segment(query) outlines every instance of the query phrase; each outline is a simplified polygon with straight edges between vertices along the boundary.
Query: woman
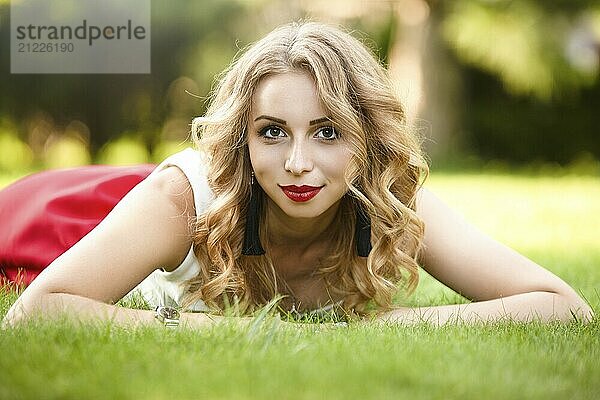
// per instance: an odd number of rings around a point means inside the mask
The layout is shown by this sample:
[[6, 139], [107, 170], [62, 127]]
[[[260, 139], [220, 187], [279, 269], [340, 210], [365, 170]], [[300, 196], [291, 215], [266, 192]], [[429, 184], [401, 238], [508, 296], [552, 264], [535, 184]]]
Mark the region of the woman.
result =
[[[167, 159], [121, 200], [99, 225], [51, 264], [27, 288], [6, 315], [5, 322], [12, 325], [31, 315], [53, 315], [64, 311], [85, 319], [110, 319], [119, 323], [155, 323], [157, 318], [166, 325], [202, 326], [213, 320], [206, 314], [180, 311], [218, 311], [232, 303], [245, 315], [283, 294], [282, 308], [301, 312], [339, 307], [348, 314], [365, 315], [369, 301], [377, 307], [379, 320], [407, 323], [423, 320], [438, 324], [457, 319], [468, 322], [506, 318], [514, 320], [590, 320], [593, 311], [566, 283], [542, 267], [488, 237], [467, 224], [421, 184], [428, 171], [417, 138], [407, 125], [403, 109], [393, 94], [385, 70], [359, 41], [335, 28], [314, 22], [281, 26], [248, 49], [223, 75], [206, 115], [193, 121], [195, 150], [189, 149]], [[417, 308], [393, 307], [392, 296], [402, 287], [409, 295], [417, 285], [419, 264], [436, 278], [475, 303]], [[120, 308], [111, 305], [122, 297], [141, 294], [157, 311]]]

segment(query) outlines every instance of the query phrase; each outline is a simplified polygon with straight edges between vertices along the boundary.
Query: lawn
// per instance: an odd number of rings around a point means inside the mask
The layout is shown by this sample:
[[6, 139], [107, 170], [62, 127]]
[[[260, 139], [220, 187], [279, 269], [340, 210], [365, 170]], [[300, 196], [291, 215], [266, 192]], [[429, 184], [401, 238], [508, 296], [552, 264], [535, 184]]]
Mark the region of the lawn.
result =
[[[0, 332], [0, 399], [41, 398], [211, 398], [258, 399], [269, 398], [302, 399], [470, 398], [533, 399], [594, 399], [600, 392], [600, 323], [598, 319], [589, 324], [520, 324], [500, 323], [481, 326], [449, 326], [434, 328], [427, 325], [386, 327], [352, 323], [348, 328], [324, 328], [316, 324], [300, 328], [279, 327], [268, 317], [247, 328], [226, 323], [200, 332], [166, 330], [159, 326], [134, 329], [121, 328], [102, 324], [79, 326], [71, 322], [47, 323]], [[600, 181], [595, 177], [557, 176], [511, 176], [499, 174], [440, 174], [432, 174], [427, 186], [484, 231], [515, 248], [567, 281], [590, 302], [596, 313], [600, 312]], [[408, 301], [413, 305], [447, 304], [465, 300], [424, 273], [417, 291]], [[15, 299], [14, 292], [0, 295], [0, 318]]]

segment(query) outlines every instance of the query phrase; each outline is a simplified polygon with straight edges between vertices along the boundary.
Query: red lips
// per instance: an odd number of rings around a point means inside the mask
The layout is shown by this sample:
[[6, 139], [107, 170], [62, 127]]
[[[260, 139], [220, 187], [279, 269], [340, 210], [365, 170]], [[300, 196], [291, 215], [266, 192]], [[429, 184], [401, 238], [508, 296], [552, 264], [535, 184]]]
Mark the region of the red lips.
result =
[[301, 186], [289, 185], [287, 186], [280, 186], [282, 190], [287, 197], [296, 202], [305, 202], [310, 200], [317, 195], [320, 191], [322, 187], [318, 187], [305, 185]]
[[300, 186], [293, 185], [290, 185], [286, 186], [281, 186], [282, 189], [293, 192], [299, 193], [303, 193], [313, 191], [320, 188], [320, 187], [306, 185]]

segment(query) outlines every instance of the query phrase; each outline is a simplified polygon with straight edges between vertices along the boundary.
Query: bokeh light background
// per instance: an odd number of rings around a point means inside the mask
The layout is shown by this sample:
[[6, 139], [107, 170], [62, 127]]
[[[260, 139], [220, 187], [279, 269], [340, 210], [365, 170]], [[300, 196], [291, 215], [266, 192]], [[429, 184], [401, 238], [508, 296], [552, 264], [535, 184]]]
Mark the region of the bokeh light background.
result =
[[370, 47], [389, 70], [397, 92], [404, 103], [410, 120], [422, 135], [433, 169], [516, 168], [556, 173], [600, 174], [598, 127], [600, 123], [600, 5], [594, 1], [534, 0], [456, 0], [452, 1], [420, 0], [371, 1], [357, 0], [262, 0], [152, 1], [151, 40], [151, 74], [10, 74], [9, 30], [10, 2], [0, 0], [0, 159], [0, 173], [14, 176], [41, 169], [67, 167], [92, 163], [126, 164], [158, 161], [189, 145], [190, 120], [203, 112], [215, 78], [239, 51], [280, 24], [305, 19], [341, 24]]

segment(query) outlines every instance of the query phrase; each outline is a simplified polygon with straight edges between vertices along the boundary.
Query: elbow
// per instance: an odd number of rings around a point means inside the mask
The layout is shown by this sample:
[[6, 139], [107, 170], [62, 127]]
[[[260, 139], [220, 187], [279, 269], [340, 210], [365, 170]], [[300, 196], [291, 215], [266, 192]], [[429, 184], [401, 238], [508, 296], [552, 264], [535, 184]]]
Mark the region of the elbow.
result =
[[589, 304], [580, 297], [574, 293], [568, 295], [562, 294], [558, 294], [561, 296], [568, 311], [566, 318], [569, 321], [575, 321], [585, 323], [589, 323], [595, 318], [595, 314], [593, 310]]
[[21, 301], [17, 300], [8, 311], [1, 322], [0, 328], [4, 329], [13, 328], [17, 326], [26, 320], [29, 313]]
[[573, 306], [571, 309], [572, 318], [577, 321], [585, 323], [589, 323], [593, 321], [595, 317], [595, 314], [592, 308], [585, 302], [581, 301], [581, 302]]
[[4, 317], [0, 324], [0, 327], [3, 329], [15, 327], [31, 319], [36, 315], [36, 311], [43, 307], [43, 305], [47, 303], [49, 299], [47, 297], [51, 294], [40, 294], [32, 295], [32, 293], [26, 293], [26, 290], [15, 302], [10, 308]]

